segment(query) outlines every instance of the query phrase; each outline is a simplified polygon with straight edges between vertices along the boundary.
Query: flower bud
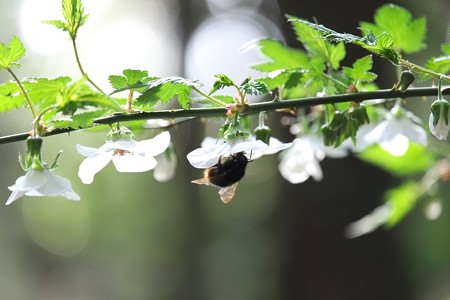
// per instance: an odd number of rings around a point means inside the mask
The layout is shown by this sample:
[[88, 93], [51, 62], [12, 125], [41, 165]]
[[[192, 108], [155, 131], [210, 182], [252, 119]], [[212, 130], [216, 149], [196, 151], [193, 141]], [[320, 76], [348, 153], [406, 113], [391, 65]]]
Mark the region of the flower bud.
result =
[[450, 103], [443, 99], [436, 99], [432, 104], [430, 108], [431, 111], [429, 119], [429, 127], [432, 134], [441, 140], [445, 140], [447, 137], [450, 129], [449, 118]]
[[413, 83], [415, 79], [415, 75], [410, 71], [408, 70], [406, 70], [402, 72], [400, 79], [396, 86], [396, 89], [401, 91], [402, 92], [403, 92]]
[[266, 144], [269, 145], [269, 143], [271, 135], [271, 128], [265, 125], [260, 125], [255, 128], [254, 133], [257, 140], [261, 140], [262, 141]]

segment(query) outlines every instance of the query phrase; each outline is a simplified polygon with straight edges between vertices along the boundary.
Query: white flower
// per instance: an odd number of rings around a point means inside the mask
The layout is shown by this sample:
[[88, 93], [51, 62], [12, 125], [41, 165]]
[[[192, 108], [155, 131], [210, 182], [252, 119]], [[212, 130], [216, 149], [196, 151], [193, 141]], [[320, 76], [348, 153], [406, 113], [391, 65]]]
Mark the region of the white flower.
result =
[[136, 141], [132, 139], [121, 139], [114, 141], [109, 141], [104, 144], [99, 149], [76, 145], [77, 151], [82, 155], [87, 157], [80, 165], [78, 174], [84, 184], [88, 184], [93, 183], [94, 175], [102, 169], [112, 160], [118, 172], [142, 172], [150, 170], [156, 166], [157, 162], [154, 157], [164, 151], [168, 146], [170, 142], [170, 135], [167, 131], [157, 135], [152, 139], [141, 141]]
[[312, 135], [307, 135], [295, 139], [292, 146], [280, 155], [281, 159], [279, 166], [279, 170], [282, 176], [291, 183], [296, 184], [306, 181], [309, 177], [313, 177], [317, 181], [322, 180], [323, 174], [319, 163], [327, 156], [335, 158], [345, 157], [347, 154], [347, 150], [343, 147], [334, 148], [325, 146], [321, 137]]
[[13, 186], [8, 187], [12, 192], [6, 203], [7, 206], [17, 199], [25, 195], [30, 196], [63, 196], [70, 200], [80, 200], [80, 196], [74, 192], [68, 179], [53, 174], [51, 170], [44, 168], [43, 170], [31, 169], [25, 175], [18, 178]]
[[392, 114], [388, 114], [386, 119], [374, 125], [366, 125], [360, 128], [358, 131], [363, 131], [357, 135], [357, 143], [358, 147], [354, 150], [360, 151], [373, 144], [379, 144], [381, 148], [388, 152], [394, 156], [403, 156], [406, 152], [409, 146], [409, 142], [425, 145], [427, 144], [427, 137], [426, 132], [423, 128], [408, 117], [399, 117]]
[[245, 152], [245, 154], [248, 158], [253, 160], [259, 158], [263, 155], [273, 154], [290, 147], [292, 143], [281, 143], [278, 139], [271, 137], [269, 141], [269, 146], [260, 140], [256, 140], [255, 136], [251, 136], [244, 140], [240, 139], [232, 142], [222, 139], [218, 139], [207, 137], [202, 142], [201, 147], [194, 150], [187, 155], [187, 158], [191, 165], [197, 168], [208, 168], [213, 166], [217, 163], [221, 156], [228, 156], [235, 153], [241, 152]]

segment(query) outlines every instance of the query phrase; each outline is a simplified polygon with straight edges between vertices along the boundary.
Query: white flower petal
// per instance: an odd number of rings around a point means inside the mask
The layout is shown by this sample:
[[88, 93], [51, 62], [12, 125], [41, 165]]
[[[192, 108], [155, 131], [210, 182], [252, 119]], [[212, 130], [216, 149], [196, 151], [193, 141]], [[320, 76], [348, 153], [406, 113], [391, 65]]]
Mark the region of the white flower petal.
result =
[[385, 140], [380, 143], [380, 147], [394, 156], [403, 156], [406, 152], [409, 146], [409, 141], [407, 137], [403, 135], [399, 134], [396, 135], [388, 140]]
[[135, 154], [127, 154], [123, 155], [117, 155], [113, 156], [112, 160], [118, 172], [143, 172], [151, 170], [155, 167], [157, 163], [155, 159], [151, 156], [143, 156]]
[[82, 161], [79, 168], [78, 175], [84, 184], [88, 184], [92, 183], [95, 175], [97, 173], [101, 170], [111, 161], [112, 157], [112, 153], [102, 152], [94, 156], [88, 157]]
[[155, 156], [165, 151], [168, 147], [170, 143], [170, 132], [166, 131], [159, 134], [152, 139], [138, 142], [140, 147], [141, 147], [146, 150], [145, 151], [147, 155]]
[[30, 190], [26, 195], [31, 196], [54, 196], [63, 195], [67, 191], [71, 189], [71, 184], [69, 180], [60, 176], [54, 175], [49, 169], [44, 169], [43, 173], [45, 174], [46, 180], [45, 184], [37, 189]]
[[[445, 120], [443, 116], [440, 116], [440, 117], [435, 127], [434, 124], [434, 116], [431, 112], [430, 114], [429, 121], [429, 127], [430, 131], [434, 136], [440, 140], [446, 140], [449, 133], [450, 127], [450, 121], [449, 124], [445, 124]], [[443, 112], [440, 113], [443, 114]]]
[[281, 161], [279, 165], [279, 170], [282, 176], [291, 183], [296, 184], [306, 181], [309, 177], [313, 177], [317, 181], [322, 180], [323, 174], [319, 162], [320, 161], [317, 156], [316, 150], [313, 146], [315, 137], [309, 136], [295, 139], [291, 147], [282, 153], [281, 157]]
[[24, 195], [25, 195], [25, 192], [21, 191], [22, 192], [17, 191], [13, 191], [7, 201], [6, 204], [7, 205], [11, 204], [13, 202]]
[[196, 149], [190, 152], [187, 156], [188, 161], [193, 167], [198, 168], [208, 168], [216, 164], [222, 155], [229, 155], [230, 144], [226, 143], [220, 143], [222, 144], [213, 145]]
[[256, 140], [255, 136], [251, 136], [244, 140], [242, 139], [231, 142], [226, 141], [223, 139], [215, 139], [207, 136], [203, 141], [200, 148], [195, 149], [186, 156], [191, 165], [197, 168], [207, 168], [216, 165], [221, 156], [228, 156], [235, 153], [244, 152], [247, 157], [253, 160], [258, 158], [264, 155], [273, 154], [289, 147], [290, 143], [283, 144], [277, 140], [273, 138], [273, 146], [271, 147], [260, 140]]
[[[24, 195], [31, 196], [63, 196], [71, 200], [79, 200], [81, 197], [72, 190], [70, 181], [67, 179], [53, 174], [49, 169], [39, 170], [32, 169], [25, 175], [18, 179], [20, 179], [21, 189], [20, 191], [13, 191], [6, 203], [6, 206]], [[36, 182], [43, 183], [37, 186]]]
[[116, 140], [118, 141], [108, 142], [104, 144], [104, 145], [99, 148], [99, 151], [106, 152], [116, 151], [118, 150], [125, 151], [133, 153], [137, 153], [142, 155], [146, 152], [144, 148], [140, 146], [139, 142], [132, 140]]
[[78, 153], [84, 156], [89, 157], [94, 155], [98, 153], [98, 149], [89, 147], [83, 146], [79, 144], [76, 145], [76, 151], [77, 149]]
[[31, 189], [36, 189], [40, 187], [45, 184], [46, 180], [46, 177], [43, 171], [31, 169], [31, 170], [27, 172], [25, 176], [22, 176], [17, 179], [15, 185], [14, 185], [8, 188], [12, 191], [24, 192], [27, 191]]

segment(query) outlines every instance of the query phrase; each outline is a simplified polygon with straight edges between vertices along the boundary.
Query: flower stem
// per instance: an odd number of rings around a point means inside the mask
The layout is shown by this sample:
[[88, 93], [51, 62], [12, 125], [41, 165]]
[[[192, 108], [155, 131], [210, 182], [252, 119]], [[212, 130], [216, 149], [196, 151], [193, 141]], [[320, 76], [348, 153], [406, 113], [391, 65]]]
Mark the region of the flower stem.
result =
[[17, 83], [27, 102], [33, 116], [33, 119], [37, 118], [36, 117], [36, 112], [32, 103], [27, 92], [25, 90], [22, 84], [18, 78], [12, 70], [13, 69], [7, 68], [6, 69], [11, 75]]
[[416, 64], [403, 59], [399, 59], [399, 61], [400, 65], [419, 72], [424, 73], [433, 77], [437, 79], [441, 79], [442, 78], [450, 82], [450, 78], [445, 75], [431, 70]]
[[207, 94], [202, 91], [196, 87], [194, 86], [193, 88], [196, 92], [210, 100], [215, 103], [223, 107], [226, 107], [227, 105], [228, 104], [224, 102], [219, 99], [218, 99]]
[[72, 38], [72, 43], [75, 56], [78, 67], [81, 73], [86, 79], [89, 83], [91, 83], [94, 88], [98, 91], [104, 95], [106, 95], [106, 93], [99, 87], [95, 84], [85, 72], [81, 64], [81, 61], [80, 61], [77, 48], [75, 38]]
[[41, 111], [35, 118], [33, 122], [34, 126], [33, 137], [38, 138], [36, 137], [40, 137], [46, 133], [44, 131], [43, 133], [40, 125], [40, 121], [43, 115], [51, 110], [58, 108], [58, 106], [56, 105], [52, 105]]

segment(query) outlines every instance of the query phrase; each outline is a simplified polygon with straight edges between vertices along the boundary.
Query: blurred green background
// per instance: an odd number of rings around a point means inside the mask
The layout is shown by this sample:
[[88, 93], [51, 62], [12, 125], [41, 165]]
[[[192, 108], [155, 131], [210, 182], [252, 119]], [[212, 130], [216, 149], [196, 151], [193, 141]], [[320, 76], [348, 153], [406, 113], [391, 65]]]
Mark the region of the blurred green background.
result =
[[[338, 160], [328, 159], [322, 162], [324, 181], [292, 185], [283, 180], [277, 171], [278, 155], [267, 156], [249, 163], [246, 176], [240, 183], [234, 201], [227, 206], [220, 202], [216, 189], [190, 184], [191, 180], [202, 176], [201, 171], [191, 167], [185, 157], [188, 152], [198, 147], [205, 133], [212, 135], [219, 122], [204, 122], [196, 120], [170, 128], [178, 159], [176, 176], [168, 183], [155, 182], [152, 171], [141, 174], [121, 174], [110, 165], [96, 175], [93, 185], [83, 185], [77, 176], [78, 167], [83, 158], [75, 150], [76, 143], [96, 148], [104, 143], [107, 130], [98, 132], [78, 132], [46, 138], [43, 151], [44, 160], [51, 161], [60, 149], [64, 150], [57, 173], [70, 179], [82, 201], [72, 202], [62, 198], [23, 198], [9, 206], [0, 207], [0, 299], [12, 300], [171, 299], [215, 300], [264, 299], [450, 299], [450, 212], [446, 202], [449, 194], [443, 194], [443, 216], [431, 222], [424, 217], [424, 207], [420, 205], [398, 226], [391, 230], [380, 229], [371, 234], [354, 239], [346, 239], [343, 234], [345, 226], [370, 212], [381, 203], [383, 191], [398, 184], [397, 179], [353, 157]], [[202, 81], [208, 91], [216, 73], [225, 73], [238, 81], [250, 74], [257, 76], [248, 66], [261, 60], [256, 51], [238, 52], [247, 41], [266, 36], [282, 39], [289, 45], [298, 46], [284, 14], [289, 14], [319, 22], [338, 31], [358, 34], [358, 20], [372, 21], [373, 12], [385, 1], [355, 1], [223, 0], [131, 0], [126, 3], [116, 0], [86, 0], [84, 4], [90, 16], [86, 25], [80, 29], [78, 42], [81, 59], [90, 77], [108, 91], [107, 75], [121, 73], [125, 68], [144, 69], [157, 76], [178, 75]], [[16, 34], [23, 41], [28, 53], [17, 73], [19, 77], [52, 77], [68, 75], [75, 79], [80, 78], [67, 36], [40, 21], [48, 19], [61, 19], [59, 0], [30, 0], [12, 1], [0, 0], [0, 36], [3, 43]], [[410, 10], [415, 17], [426, 16], [428, 26], [427, 50], [410, 58], [421, 65], [427, 57], [440, 55], [439, 45], [449, 38], [450, 5], [447, 0], [413, 1], [393, 1]], [[18, 153], [25, 151], [25, 142], [0, 145], [0, 197], [6, 202], [10, 192], [7, 188], [23, 173], [17, 161]], [[0, 132], [1, 136], [30, 130], [31, 119], [28, 111], [2, 114]], [[375, 59], [375, 71], [380, 74], [378, 83], [381, 88], [389, 88], [396, 79], [392, 65]], [[289, 141], [293, 138], [279, 122], [279, 114], [270, 114], [270, 123], [280, 140]], [[138, 140], [152, 137], [155, 133], [148, 129], [137, 136]], [[348, 51], [356, 58], [366, 54], [353, 49]], [[0, 76], [2, 82], [10, 80], [5, 71]]]

